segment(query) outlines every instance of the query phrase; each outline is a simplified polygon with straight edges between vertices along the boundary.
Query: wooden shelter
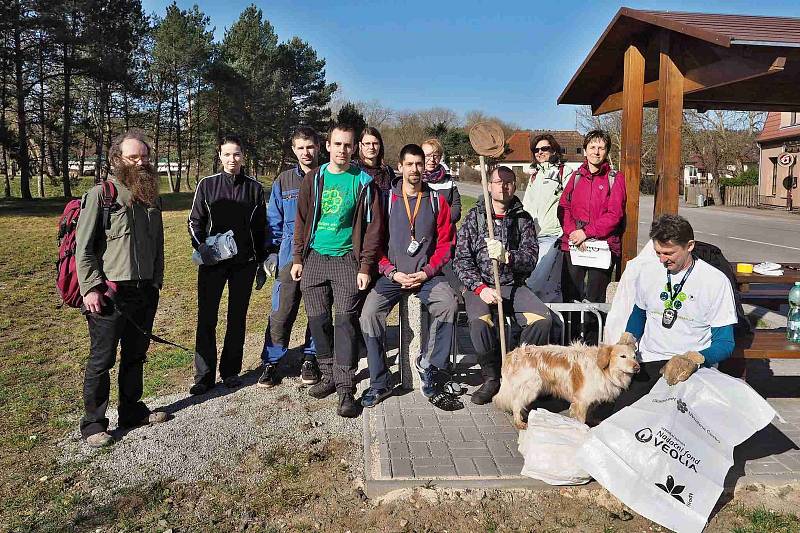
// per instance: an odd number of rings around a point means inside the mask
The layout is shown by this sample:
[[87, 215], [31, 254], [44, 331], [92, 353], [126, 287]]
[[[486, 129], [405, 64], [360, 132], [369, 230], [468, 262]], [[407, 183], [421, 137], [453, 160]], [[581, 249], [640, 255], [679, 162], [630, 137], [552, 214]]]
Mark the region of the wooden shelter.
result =
[[626, 211], [627, 224], [623, 241], [623, 264], [637, 254], [639, 200], [634, 191], [640, 191], [643, 106], [658, 107], [655, 215], [666, 213], [677, 213], [681, 170], [681, 132], [683, 109], [688, 108], [704, 111], [710, 109], [772, 111], [800, 111], [800, 18], [650, 11], [637, 10], [623, 7], [617, 13], [558, 99], [559, 104], [590, 105], [595, 115], [622, 110], [621, 166], [629, 193]]

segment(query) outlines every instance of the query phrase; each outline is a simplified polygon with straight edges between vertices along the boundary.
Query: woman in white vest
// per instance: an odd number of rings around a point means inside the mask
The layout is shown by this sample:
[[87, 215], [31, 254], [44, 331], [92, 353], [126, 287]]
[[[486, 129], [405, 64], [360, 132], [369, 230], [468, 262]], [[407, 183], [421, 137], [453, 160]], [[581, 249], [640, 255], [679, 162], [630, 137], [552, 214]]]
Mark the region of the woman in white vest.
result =
[[565, 168], [560, 146], [551, 134], [540, 134], [533, 138], [530, 146], [534, 157], [533, 172], [523, 198], [523, 207], [535, 220], [539, 250], [537, 266], [527, 281], [528, 287], [545, 303], [562, 302], [561, 284], [562, 256], [558, 248], [558, 240], [563, 233], [557, 214], [558, 206], [564, 186], [570, 175], [570, 170]]

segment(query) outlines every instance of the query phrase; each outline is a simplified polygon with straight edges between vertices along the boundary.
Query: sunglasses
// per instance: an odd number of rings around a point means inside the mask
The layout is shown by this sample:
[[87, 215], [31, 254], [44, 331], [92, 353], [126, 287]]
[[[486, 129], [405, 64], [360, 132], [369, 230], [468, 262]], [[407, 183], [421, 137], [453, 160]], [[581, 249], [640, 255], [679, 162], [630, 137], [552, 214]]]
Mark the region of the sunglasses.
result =
[[551, 151], [551, 147], [549, 146], [543, 146], [545, 147], [540, 147], [534, 148], [534, 153], [545, 152], [549, 152]]

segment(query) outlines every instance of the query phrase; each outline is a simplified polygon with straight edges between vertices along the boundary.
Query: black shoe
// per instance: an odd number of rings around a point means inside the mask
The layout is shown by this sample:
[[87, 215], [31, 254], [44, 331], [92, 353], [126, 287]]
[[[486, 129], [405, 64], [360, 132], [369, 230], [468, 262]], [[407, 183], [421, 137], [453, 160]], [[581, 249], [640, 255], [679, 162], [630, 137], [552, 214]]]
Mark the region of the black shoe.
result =
[[320, 370], [316, 359], [308, 359], [303, 362], [301, 369], [301, 383], [308, 385], [313, 385], [319, 382], [321, 378]]
[[308, 392], [310, 396], [318, 399], [322, 399], [336, 392], [336, 388], [333, 382], [327, 380], [324, 378], [315, 385], [309, 388]]
[[393, 389], [389, 388], [381, 389], [377, 389], [371, 386], [363, 395], [360, 403], [363, 407], [368, 408], [374, 407], [382, 401], [393, 395]]
[[201, 395], [206, 393], [214, 387], [203, 382], [199, 382], [194, 384], [189, 390], [190, 395]]
[[446, 411], [456, 411], [464, 408], [464, 404], [460, 401], [456, 395], [446, 392], [439, 392], [429, 399], [430, 403], [439, 409]]
[[339, 405], [337, 409], [337, 414], [342, 417], [350, 418], [354, 418], [359, 415], [359, 411], [353, 393], [349, 392], [339, 393]]
[[500, 380], [497, 378], [487, 378], [481, 387], [472, 394], [471, 401], [477, 405], [483, 405], [489, 403], [498, 392], [500, 388]]
[[234, 376], [229, 376], [223, 379], [223, 384], [226, 388], [230, 389], [234, 389], [242, 386], [242, 382], [241, 378], [237, 375], [232, 375]]
[[273, 364], [265, 364], [263, 373], [258, 380], [257, 385], [264, 388], [269, 388], [273, 387], [279, 383], [279, 379], [277, 371], [277, 366]]

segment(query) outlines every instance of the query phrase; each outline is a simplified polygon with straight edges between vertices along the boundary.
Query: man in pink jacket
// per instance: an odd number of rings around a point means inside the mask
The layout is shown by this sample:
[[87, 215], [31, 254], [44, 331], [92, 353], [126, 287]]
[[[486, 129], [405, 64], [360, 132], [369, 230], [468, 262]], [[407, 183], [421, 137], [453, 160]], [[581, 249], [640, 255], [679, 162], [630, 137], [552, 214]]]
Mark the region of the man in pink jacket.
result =
[[[609, 134], [602, 130], [593, 130], [586, 134], [583, 144], [586, 160], [582, 166], [572, 174], [563, 192], [559, 205], [559, 217], [563, 230], [561, 248], [564, 253], [564, 264], [562, 286], [565, 302], [580, 301], [605, 302], [605, 293], [615, 267], [619, 268], [621, 253], [621, 238], [624, 228], [626, 193], [625, 177], [620, 171], [612, 170], [607, 156], [611, 145]], [[570, 254], [570, 244], [582, 248], [593, 240], [607, 242], [612, 255], [611, 264], [608, 268], [597, 268], [573, 265]], [[587, 319], [584, 325], [583, 340], [588, 344], [596, 345], [598, 341], [596, 320], [592, 314], [586, 314]]]

